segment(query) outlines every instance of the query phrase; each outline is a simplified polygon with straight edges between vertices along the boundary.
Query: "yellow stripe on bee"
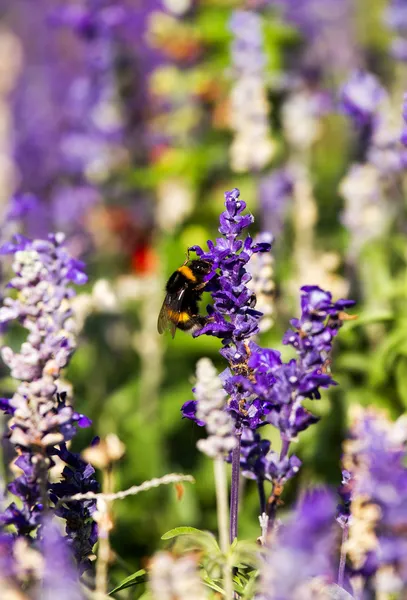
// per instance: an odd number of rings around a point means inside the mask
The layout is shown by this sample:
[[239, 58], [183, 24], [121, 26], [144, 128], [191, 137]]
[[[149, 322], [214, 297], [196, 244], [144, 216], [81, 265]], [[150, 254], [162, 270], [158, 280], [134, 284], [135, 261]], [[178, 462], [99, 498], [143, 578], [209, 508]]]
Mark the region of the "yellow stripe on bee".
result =
[[188, 322], [191, 319], [190, 315], [186, 312], [179, 312], [168, 309], [168, 313], [169, 317], [173, 322], [184, 323]]
[[196, 278], [189, 266], [184, 265], [180, 267], [177, 270], [182, 274], [189, 280], [193, 282], [197, 281], [196, 280]]

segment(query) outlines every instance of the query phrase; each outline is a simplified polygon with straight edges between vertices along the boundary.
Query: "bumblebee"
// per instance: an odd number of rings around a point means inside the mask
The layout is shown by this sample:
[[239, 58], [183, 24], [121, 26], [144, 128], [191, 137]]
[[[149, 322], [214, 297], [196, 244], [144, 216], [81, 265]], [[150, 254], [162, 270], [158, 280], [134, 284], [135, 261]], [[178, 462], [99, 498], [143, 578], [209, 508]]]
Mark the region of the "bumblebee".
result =
[[212, 268], [212, 264], [208, 261], [198, 259], [196, 260], [188, 260], [173, 273], [166, 284], [166, 295], [160, 312], [158, 317], [157, 328], [160, 334], [169, 329], [174, 339], [177, 328], [184, 331], [192, 332], [204, 326], [207, 321], [207, 317], [199, 315], [198, 304], [206, 284], [204, 277], [209, 274]]

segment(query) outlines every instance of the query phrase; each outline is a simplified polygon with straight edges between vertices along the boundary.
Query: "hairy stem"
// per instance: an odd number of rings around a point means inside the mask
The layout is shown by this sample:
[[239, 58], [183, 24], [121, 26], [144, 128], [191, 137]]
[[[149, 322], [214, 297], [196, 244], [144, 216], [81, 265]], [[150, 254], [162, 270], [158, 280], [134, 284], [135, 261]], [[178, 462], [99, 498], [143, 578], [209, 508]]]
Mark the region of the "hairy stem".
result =
[[266, 498], [264, 486], [264, 480], [262, 479], [257, 479], [257, 484], [259, 496], [260, 510], [260, 515], [261, 515], [266, 512]]
[[345, 525], [343, 529], [342, 538], [340, 557], [338, 572], [338, 578], [337, 583], [339, 587], [343, 587], [345, 569], [346, 561], [346, 555], [345, 542], [347, 541], [349, 530], [348, 525]]
[[225, 596], [225, 600], [233, 600], [233, 591], [232, 572], [229, 555], [229, 548], [228, 523], [229, 519], [228, 510], [227, 483], [225, 463], [222, 456], [214, 459], [214, 471], [217, 502], [217, 512], [218, 522], [219, 542], [221, 550], [225, 558], [223, 568], [223, 575]]
[[236, 435], [237, 443], [232, 452], [232, 479], [231, 484], [230, 507], [230, 542], [231, 544], [238, 534], [238, 519], [239, 497], [240, 464], [240, 453], [242, 430], [240, 429], [236, 429]]
[[290, 445], [290, 441], [284, 438], [282, 440], [282, 445], [280, 455], [280, 461], [284, 459], [287, 455], [289, 450]]
[[[111, 552], [110, 545], [109, 534], [111, 527], [111, 502], [101, 501], [97, 506], [101, 518], [98, 523], [99, 540], [98, 547], [98, 552], [96, 566], [95, 585], [96, 599], [101, 600], [107, 596], [108, 578], [108, 572]], [[112, 493], [114, 488], [112, 466], [110, 465], [103, 471], [103, 476], [102, 491], [107, 494]]]
[[[281, 494], [283, 490], [283, 483], [279, 480], [274, 480], [273, 485], [272, 493], [268, 500], [267, 513], [269, 518], [268, 525], [268, 529], [270, 533], [273, 530], [275, 521], [277, 508]], [[284, 459], [288, 454], [289, 448], [291, 442], [285, 438], [282, 438], [282, 444], [280, 454], [280, 461]]]

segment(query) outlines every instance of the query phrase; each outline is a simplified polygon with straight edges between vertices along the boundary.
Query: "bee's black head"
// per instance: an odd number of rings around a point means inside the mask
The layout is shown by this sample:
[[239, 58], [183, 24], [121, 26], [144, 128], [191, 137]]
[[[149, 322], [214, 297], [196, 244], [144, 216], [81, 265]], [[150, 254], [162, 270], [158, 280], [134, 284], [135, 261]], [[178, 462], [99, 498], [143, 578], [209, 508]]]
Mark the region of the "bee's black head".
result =
[[208, 274], [211, 272], [212, 268], [212, 263], [208, 261], [198, 259], [196, 260], [192, 260], [190, 264], [190, 268], [194, 274], [203, 276]]

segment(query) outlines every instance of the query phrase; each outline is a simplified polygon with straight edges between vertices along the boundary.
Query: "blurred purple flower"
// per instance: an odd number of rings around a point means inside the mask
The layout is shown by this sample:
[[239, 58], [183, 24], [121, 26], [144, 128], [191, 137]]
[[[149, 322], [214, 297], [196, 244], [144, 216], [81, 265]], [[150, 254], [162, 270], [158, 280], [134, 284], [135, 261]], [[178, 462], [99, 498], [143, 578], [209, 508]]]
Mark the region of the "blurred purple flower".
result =
[[391, 53], [394, 58], [403, 62], [407, 61], [407, 6], [404, 0], [391, 0], [384, 13], [384, 21], [388, 27], [395, 35], [391, 43]]
[[308, 70], [317, 68], [325, 72], [340, 71], [344, 73], [358, 64], [359, 52], [356, 41], [356, 33], [354, 25], [356, 16], [354, 3], [350, 0], [292, 0], [267, 0], [267, 3], [280, 9], [284, 19], [298, 29], [304, 40], [305, 46], [298, 57], [300, 64]]
[[356, 576], [361, 575], [368, 581], [375, 575], [376, 592], [395, 592], [403, 594], [407, 591], [407, 540], [405, 534], [407, 527], [407, 490], [406, 443], [407, 437], [404, 417], [392, 424], [379, 410], [361, 408], [354, 411], [349, 440], [345, 441], [343, 462], [347, 472], [347, 499], [350, 504], [349, 538], [345, 546], [352, 565], [352, 571]]
[[[22, 42], [25, 58], [19, 80], [12, 96], [12, 107], [15, 126], [14, 145], [14, 156], [19, 173], [17, 198], [32, 194], [42, 199], [35, 211], [17, 213], [15, 206], [10, 208], [11, 218], [22, 219], [30, 235], [43, 236], [56, 225], [67, 231], [76, 231], [83, 226], [83, 216], [99, 197], [98, 191], [106, 183], [116, 165], [128, 162], [124, 138], [124, 124], [116, 76], [116, 44], [127, 13], [133, 9], [111, 3], [90, 1], [81, 5], [43, 0], [38, 5], [35, 16], [24, 8], [25, 2], [17, 2], [9, 10], [11, 23]], [[65, 195], [63, 201], [66, 211], [61, 210], [62, 192], [67, 189], [72, 190], [69, 198]], [[76, 218], [70, 218], [74, 206]], [[66, 30], [70, 27], [73, 35]]]
[[262, 230], [271, 232], [276, 239], [281, 235], [283, 231], [285, 218], [288, 211], [293, 191], [294, 183], [293, 178], [285, 167], [280, 169], [276, 169], [269, 174], [261, 177], [259, 184], [259, 198], [261, 213]]
[[255, 75], [262, 74], [266, 63], [266, 57], [263, 50], [262, 35], [262, 21], [257, 13], [245, 10], [235, 10], [232, 14], [229, 24], [230, 29], [235, 36], [231, 47], [233, 58], [233, 67], [239, 71], [246, 73]]
[[75, 568], [72, 561], [72, 555], [66, 543], [66, 538], [62, 537], [56, 524], [48, 517], [43, 524], [41, 531], [42, 536], [41, 545], [42, 554], [44, 559], [44, 570], [41, 585], [41, 600], [83, 600], [84, 597], [80, 590], [77, 570]]
[[374, 75], [365, 71], [355, 71], [342, 88], [340, 98], [341, 106], [345, 114], [349, 115], [355, 125], [359, 128], [369, 126], [370, 130], [374, 128], [376, 122], [378, 109], [380, 104], [387, 96], [383, 87]]
[[270, 123], [268, 118], [269, 110], [265, 80], [266, 55], [264, 51], [264, 45], [263, 24], [261, 15], [252, 10], [233, 10], [229, 24], [233, 35], [231, 50], [232, 67], [235, 80], [231, 92], [230, 124], [235, 135], [230, 148], [231, 168], [238, 173], [253, 170], [258, 171], [268, 164], [275, 152], [275, 143], [271, 136]]
[[6, 223], [8, 221], [19, 220], [23, 218], [31, 211], [35, 210], [38, 205], [38, 199], [35, 195], [28, 193], [24, 193], [20, 195], [16, 195], [11, 198], [7, 214], [5, 218]]
[[[272, 541], [270, 550], [261, 569], [260, 600], [293, 600], [293, 598], [309, 599], [321, 596], [317, 594], [318, 588], [314, 587], [317, 581], [320, 590], [334, 581], [334, 561], [336, 536], [334, 519], [335, 511], [335, 500], [332, 494], [322, 489], [316, 489], [305, 493], [296, 508], [294, 514], [281, 525]], [[331, 597], [327, 595], [322, 597]]]

